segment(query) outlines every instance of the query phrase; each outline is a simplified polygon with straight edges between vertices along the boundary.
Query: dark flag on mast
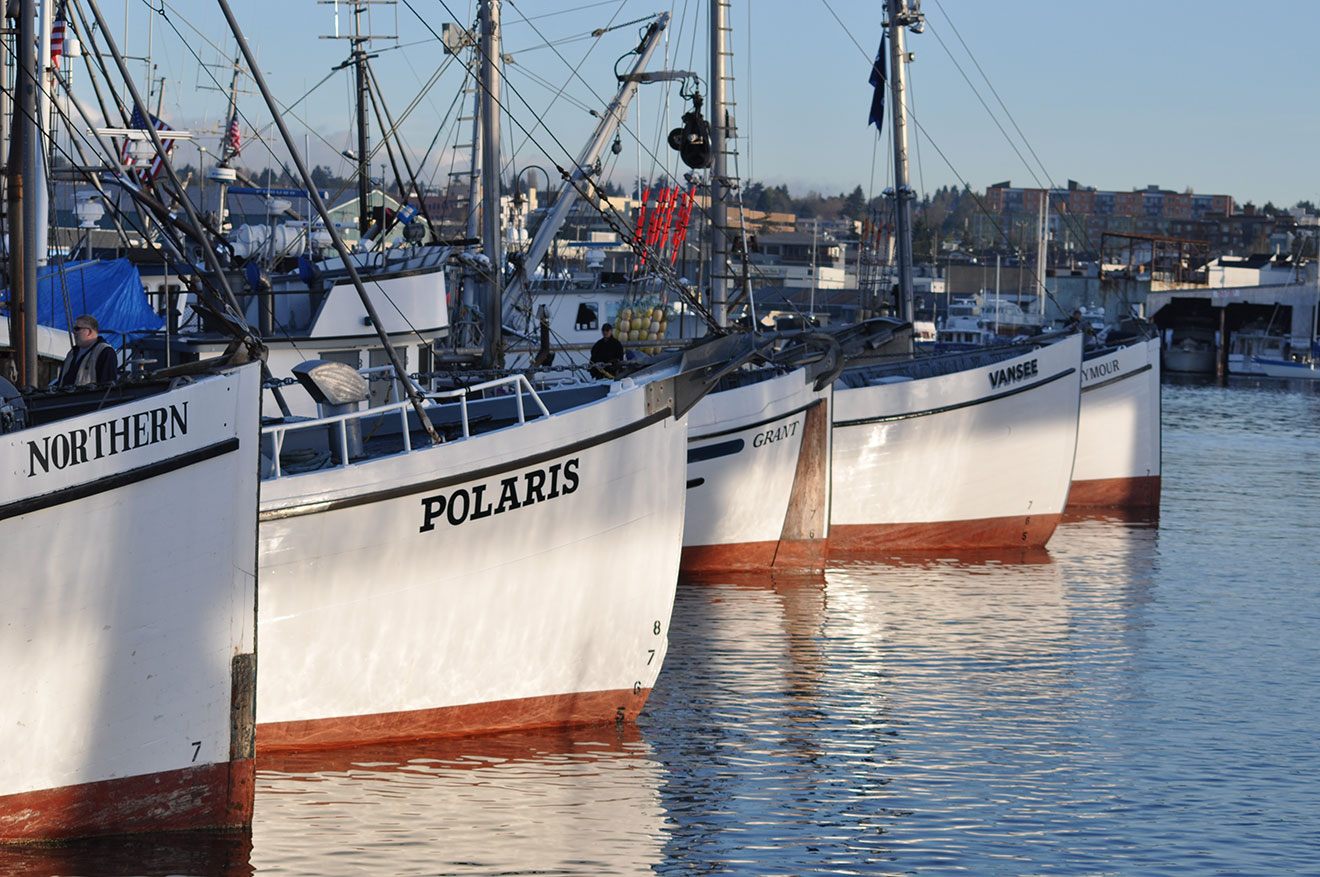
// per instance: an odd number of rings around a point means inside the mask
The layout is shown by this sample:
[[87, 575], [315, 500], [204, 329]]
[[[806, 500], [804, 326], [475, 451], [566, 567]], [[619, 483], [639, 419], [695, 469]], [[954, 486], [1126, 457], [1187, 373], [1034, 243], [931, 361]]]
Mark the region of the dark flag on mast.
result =
[[884, 99], [887, 86], [885, 51], [885, 34], [882, 33], [879, 49], [870, 73], [869, 82], [874, 88], [868, 123], [876, 126], [878, 131], [882, 130], [884, 115]]

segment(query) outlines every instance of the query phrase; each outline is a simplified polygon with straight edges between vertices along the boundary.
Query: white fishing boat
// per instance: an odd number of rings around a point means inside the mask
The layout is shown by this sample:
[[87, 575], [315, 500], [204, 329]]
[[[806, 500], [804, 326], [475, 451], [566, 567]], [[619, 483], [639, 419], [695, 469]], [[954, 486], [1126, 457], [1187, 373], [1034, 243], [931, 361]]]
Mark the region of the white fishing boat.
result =
[[345, 445], [354, 426], [400, 444], [396, 451], [295, 475], [276, 465], [262, 485], [261, 538], [262, 673], [258, 689], [259, 749], [298, 748], [542, 726], [634, 719], [646, 701], [664, 659], [683, 528], [686, 421], [676, 416], [672, 381], [623, 382], [537, 396], [520, 376], [485, 386], [511, 395], [470, 403], [460, 389], [427, 413], [448, 438], [441, 445], [406, 436], [407, 403], [266, 430], [269, 448], [287, 448], [309, 434], [332, 435], [326, 450]]
[[[1044, 546], [1054, 531], [1066, 505], [1077, 439], [1082, 338], [1075, 334], [939, 355], [914, 355], [902, 332], [878, 322], [874, 331], [863, 325], [840, 333], [848, 363], [835, 385], [829, 549], [831, 555], [938, 549], [1030, 548]], [[888, 0], [887, 12], [893, 76], [888, 78], [893, 120], [896, 190], [908, 191], [904, 83], [906, 68], [905, 29], [922, 30], [922, 14], [902, 0]], [[909, 199], [900, 198], [896, 212], [898, 283], [901, 314], [913, 314]]]
[[[539, 393], [521, 373], [483, 380], [456, 375], [457, 389], [421, 393], [382, 337], [398, 383], [410, 398], [361, 410], [369, 384], [350, 364], [317, 360], [294, 370], [323, 411], [315, 420], [288, 416], [265, 427], [260, 533], [262, 671], [257, 689], [258, 750], [289, 750], [570, 724], [632, 721], [644, 705], [665, 657], [669, 619], [676, 586], [683, 524], [688, 411], [708, 390], [719, 368], [736, 368], [753, 351], [736, 337], [695, 349], [612, 384], [594, 383]], [[225, 1], [220, 3], [303, 181], [311, 179]], [[318, 195], [312, 200], [331, 234], [372, 326], [383, 325]], [[485, 163], [487, 198], [498, 199], [499, 166]], [[497, 5], [485, 10], [483, 41], [498, 31]], [[499, 315], [498, 284], [490, 283], [485, 314]], [[493, 213], [484, 253], [500, 252]], [[432, 273], [439, 301], [445, 301], [443, 273]], [[488, 94], [482, 117], [494, 122], [494, 95]], [[485, 334], [488, 359], [500, 336]], [[647, 36], [652, 46], [663, 27], [663, 17]]]
[[936, 548], [1043, 547], [1054, 531], [1066, 504], [1077, 440], [1082, 336], [1071, 335], [1047, 343], [1015, 345], [846, 368], [835, 384], [829, 551], [831, 555], [891, 550], [908, 551]]
[[[25, 182], [35, 179], [42, 137], [29, 88], [16, 102], [12, 133], [20, 159], [9, 166], [9, 215], [13, 366], [24, 391], [0, 378], [0, 553], [5, 557], [3, 635], [0, 639], [0, 684], [5, 694], [0, 736], [0, 842], [35, 843], [111, 834], [245, 827], [251, 823], [254, 798], [254, 747], [257, 494], [261, 384], [260, 347], [240, 327], [227, 357], [183, 373], [43, 390], [42, 327], [52, 323], [40, 307], [36, 266], [43, 224], [23, 224]], [[20, 75], [32, 78], [37, 68], [29, 0], [19, 10]], [[57, 266], [64, 282], [86, 266]], [[121, 72], [123, 58], [106, 38]]]
[[[822, 569], [828, 532], [831, 383], [843, 363], [836, 344], [826, 336], [807, 335], [826, 343], [812, 351], [804, 344], [796, 362], [773, 363], [731, 371], [691, 412], [687, 481], [687, 517], [683, 534], [683, 569], [685, 573], [756, 569]], [[709, 305], [716, 326], [727, 331], [734, 278], [727, 266], [737, 258], [736, 222], [731, 222], [728, 208], [736, 182], [731, 178], [734, 129], [729, 110], [730, 68], [728, 3], [711, 3], [708, 19], [710, 34], [710, 128]], [[684, 153], [682, 159], [702, 174], [704, 156]], [[760, 343], [779, 344], [773, 337]]]
[[1085, 351], [1081, 371], [1081, 400], [1077, 444], [1068, 508], [1110, 507], [1158, 510], [1161, 487], [1161, 426], [1160, 353], [1158, 336]]
[[0, 380], [0, 540], [5, 558], [5, 633], [0, 639], [0, 685], [5, 693], [0, 745], [10, 755], [0, 763], [0, 841], [34, 842], [104, 834], [250, 825], [254, 791], [253, 716], [255, 673], [256, 532], [260, 366], [251, 364], [191, 378], [21, 396]]
[[828, 535], [831, 379], [836, 370], [803, 366], [764, 378], [753, 369], [726, 377], [725, 385], [704, 398], [689, 414], [689, 443], [687, 455], [687, 510], [683, 538], [682, 569], [687, 572], [781, 568], [818, 568], [823, 565], [825, 540]]

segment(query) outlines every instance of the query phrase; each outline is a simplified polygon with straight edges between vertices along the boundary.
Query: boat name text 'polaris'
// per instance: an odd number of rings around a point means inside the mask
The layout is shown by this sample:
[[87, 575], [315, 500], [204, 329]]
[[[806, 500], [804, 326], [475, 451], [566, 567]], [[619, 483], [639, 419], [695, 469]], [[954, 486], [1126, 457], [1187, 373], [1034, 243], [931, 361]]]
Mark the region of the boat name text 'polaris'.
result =
[[1114, 359], [1111, 361], [1098, 363], [1093, 365], [1088, 365], [1083, 368], [1083, 381], [1090, 381], [1116, 374], [1120, 371], [1119, 359]]
[[[579, 485], [578, 458], [572, 458], [562, 463], [556, 463], [546, 468], [529, 470], [521, 475], [510, 476], [499, 481], [499, 497], [497, 503], [486, 497], [487, 484], [479, 484], [471, 488], [458, 488], [447, 495], [439, 494], [420, 499], [425, 513], [419, 532], [434, 530], [436, 520], [444, 519], [454, 526], [502, 513], [541, 501], [545, 501], [574, 493]], [[496, 492], [492, 486], [491, 497]]]
[[1038, 363], [1035, 359], [989, 372], [989, 378], [992, 388], [997, 388], [1034, 376], [1038, 375]]
[[45, 475], [53, 468], [59, 470], [148, 445], [170, 440], [187, 433], [187, 401], [177, 405], [156, 408], [80, 428], [45, 436], [39, 440], [29, 440], [29, 477], [35, 476], [39, 467]]

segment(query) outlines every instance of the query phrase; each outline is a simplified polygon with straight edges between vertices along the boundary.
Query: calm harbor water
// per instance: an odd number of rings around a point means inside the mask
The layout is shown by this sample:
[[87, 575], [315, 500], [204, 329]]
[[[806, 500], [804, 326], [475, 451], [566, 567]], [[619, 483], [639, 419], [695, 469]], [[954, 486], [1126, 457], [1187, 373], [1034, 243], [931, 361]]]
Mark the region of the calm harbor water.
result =
[[1065, 521], [1045, 552], [987, 557], [883, 558], [837, 566], [814, 578], [756, 576], [685, 582], [679, 587], [666, 666], [639, 726], [507, 735], [263, 760], [252, 834], [109, 840], [49, 850], [0, 850], [0, 874], [560, 875], [575, 874], [1320, 874], [1320, 750], [1314, 739], [1320, 720], [1320, 574], [1320, 386], [1236, 379], [1228, 386], [1168, 383], [1164, 389], [1164, 497], [1159, 523], [1098, 516]]

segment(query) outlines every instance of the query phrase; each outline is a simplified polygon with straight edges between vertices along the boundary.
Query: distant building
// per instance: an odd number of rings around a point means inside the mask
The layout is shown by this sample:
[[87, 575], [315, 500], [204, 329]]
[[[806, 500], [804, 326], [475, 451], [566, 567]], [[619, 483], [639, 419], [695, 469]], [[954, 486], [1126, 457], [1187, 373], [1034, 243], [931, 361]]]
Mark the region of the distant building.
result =
[[972, 233], [974, 246], [984, 249], [1008, 248], [1034, 253], [1042, 202], [1048, 196], [1050, 240], [1054, 260], [1065, 259], [1070, 252], [1084, 256], [1097, 254], [1103, 234], [1155, 235], [1205, 241], [1214, 252], [1247, 254], [1267, 238], [1269, 217], [1257, 216], [1252, 207], [1237, 215], [1232, 195], [1177, 192], [1153, 185], [1130, 191], [1104, 191], [1069, 181], [1067, 187], [1050, 189], [1014, 187], [1008, 182], [991, 185], [982, 198], [987, 212], [977, 216]]

